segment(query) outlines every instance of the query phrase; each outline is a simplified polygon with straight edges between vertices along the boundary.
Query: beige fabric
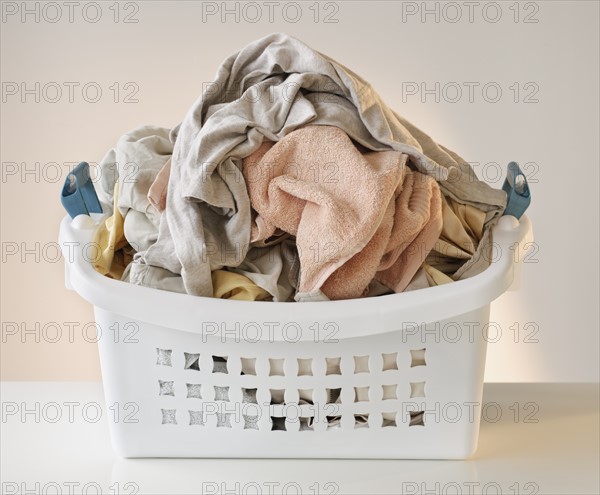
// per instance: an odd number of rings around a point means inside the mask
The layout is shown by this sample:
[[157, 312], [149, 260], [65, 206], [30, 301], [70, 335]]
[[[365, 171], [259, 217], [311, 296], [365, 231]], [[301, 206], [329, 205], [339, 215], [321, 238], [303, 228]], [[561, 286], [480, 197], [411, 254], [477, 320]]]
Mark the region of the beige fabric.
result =
[[215, 270], [211, 275], [214, 291], [213, 297], [225, 299], [252, 301], [259, 301], [272, 300], [272, 296], [265, 290], [259, 287], [248, 278], [240, 274], [221, 270]]
[[443, 227], [439, 240], [435, 244], [434, 251], [448, 257], [462, 259], [469, 259], [474, 255], [482, 235], [485, 218], [485, 213], [473, 206], [461, 204], [450, 198], [449, 199], [443, 198], [442, 203]]
[[94, 238], [94, 244], [98, 251], [93, 263], [95, 270], [103, 275], [107, 275], [112, 278], [120, 279], [125, 268], [124, 263], [125, 263], [124, 254], [122, 253], [115, 258], [115, 253], [124, 247], [127, 243], [124, 234], [124, 220], [117, 206], [119, 194], [119, 182], [115, 182], [113, 196], [114, 204], [113, 214], [98, 226]]
[[480, 247], [484, 234], [484, 228], [486, 216], [485, 212], [474, 206], [460, 203], [450, 197], [443, 197], [442, 202], [443, 228], [441, 234], [427, 260], [430, 266], [456, 280], [475, 275], [488, 266], [488, 258], [483, 256], [487, 247], [485, 244]]
[[438, 285], [442, 285], [453, 282], [452, 278], [449, 277], [440, 271], [433, 267], [425, 263], [424, 262], [423, 268], [431, 286]]

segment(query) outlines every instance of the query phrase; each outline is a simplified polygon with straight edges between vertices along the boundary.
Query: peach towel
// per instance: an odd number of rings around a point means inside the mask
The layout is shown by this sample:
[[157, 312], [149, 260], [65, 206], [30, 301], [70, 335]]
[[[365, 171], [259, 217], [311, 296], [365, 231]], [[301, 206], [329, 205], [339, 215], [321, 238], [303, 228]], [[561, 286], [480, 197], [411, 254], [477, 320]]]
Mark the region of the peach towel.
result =
[[409, 172], [405, 178], [401, 192], [396, 198], [393, 225], [386, 252], [382, 259], [375, 279], [397, 292], [403, 291], [408, 285], [435, 244], [441, 233], [443, 224], [442, 209], [442, 196], [436, 181], [429, 176], [416, 172]]
[[289, 134], [276, 143], [265, 141], [256, 152], [244, 159], [242, 168], [252, 206], [257, 212], [252, 225], [251, 236], [256, 240], [268, 238], [280, 230], [296, 236], [300, 265], [299, 293], [309, 293], [320, 289], [329, 299], [346, 299], [364, 296], [373, 277], [397, 292], [404, 289], [425, 258], [441, 232], [441, 200], [439, 188], [432, 178], [409, 170], [406, 164], [408, 156], [398, 151], [360, 152], [344, 131], [333, 126], [307, 126]]

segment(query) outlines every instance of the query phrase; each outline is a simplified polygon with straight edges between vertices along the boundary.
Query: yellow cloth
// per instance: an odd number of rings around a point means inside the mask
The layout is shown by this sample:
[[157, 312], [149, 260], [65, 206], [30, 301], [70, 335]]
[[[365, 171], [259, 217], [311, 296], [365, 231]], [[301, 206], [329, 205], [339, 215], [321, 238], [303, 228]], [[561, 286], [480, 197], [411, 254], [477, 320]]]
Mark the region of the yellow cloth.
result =
[[116, 279], [120, 279], [125, 268], [125, 254], [122, 256], [118, 255], [115, 261], [115, 252], [123, 248], [127, 243], [124, 234], [123, 226], [124, 224], [123, 218], [118, 208], [119, 186], [119, 182], [117, 181], [114, 188], [114, 196], [113, 215], [106, 219], [97, 229], [94, 242], [98, 250], [96, 258], [94, 260], [94, 268], [100, 273]]
[[255, 284], [248, 278], [240, 274], [223, 270], [216, 270], [211, 273], [213, 288], [213, 296], [217, 298], [238, 300], [257, 301], [271, 300], [272, 296], [265, 290]]
[[441, 234], [427, 260], [429, 265], [439, 271], [451, 275], [476, 253], [479, 242], [482, 237], [486, 214], [485, 212], [473, 206], [460, 203], [449, 197], [442, 196], [442, 208], [443, 226]]
[[430, 286], [435, 286], [442, 285], [453, 282], [453, 279], [448, 276], [442, 272], [431, 266], [426, 263], [425, 262], [422, 266], [425, 272], [428, 281]]

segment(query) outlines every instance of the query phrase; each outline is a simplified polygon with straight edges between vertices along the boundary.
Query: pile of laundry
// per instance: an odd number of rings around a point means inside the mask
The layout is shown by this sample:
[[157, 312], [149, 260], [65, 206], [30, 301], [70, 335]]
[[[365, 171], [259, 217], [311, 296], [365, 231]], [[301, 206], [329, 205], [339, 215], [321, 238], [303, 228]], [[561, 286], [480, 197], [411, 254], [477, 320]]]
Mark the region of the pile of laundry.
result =
[[144, 125], [122, 136], [101, 162], [101, 175], [95, 190], [105, 215], [95, 234], [99, 252], [94, 268], [102, 274], [138, 285], [201, 296], [258, 301], [311, 301], [347, 299], [381, 295], [444, 284], [478, 274], [490, 264], [490, 229], [507, 207], [507, 193], [479, 181], [468, 163], [388, 108], [368, 83], [340, 64], [286, 34], [273, 34], [257, 41], [225, 60], [215, 78], [176, 128], [170, 129]]

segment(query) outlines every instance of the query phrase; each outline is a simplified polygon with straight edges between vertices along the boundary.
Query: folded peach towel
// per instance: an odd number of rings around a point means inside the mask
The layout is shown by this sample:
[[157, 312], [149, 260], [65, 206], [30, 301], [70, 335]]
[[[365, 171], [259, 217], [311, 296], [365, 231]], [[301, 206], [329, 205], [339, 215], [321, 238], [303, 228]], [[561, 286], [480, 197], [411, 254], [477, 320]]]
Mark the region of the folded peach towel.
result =
[[[437, 182], [431, 177], [406, 169], [403, 182], [397, 189], [394, 198], [389, 204], [380, 226], [368, 246], [334, 273], [323, 285], [322, 291], [330, 299], [342, 299], [344, 294], [359, 280], [351, 297], [365, 296], [372, 278], [395, 292], [403, 292], [435, 244], [442, 230], [442, 200]], [[358, 287], [363, 287], [363, 292], [357, 293]]]
[[375, 279], [397, 292], [403, 291], [408, 285], [435, 244], [440, 235], [443, 226], [442, 209], [442, 196], [437, 183], [434, 179], [421, 173], [409, 171], [406, 175], [400, 194], [396, 198], [393, 225], [385, 255], [382, 259]]
[[439, 235], [441, 228], [441, 199], [436, 181], [420, 173], [410, 171], [406, 165], [407, 155], [397, 151], [361, 152], [344, 131], [334, 126], [306, 126], [289, 134], [276, 143], [264, 141], [258, 150], [243, 160], [242, 168], [252, 206], [256, 211], [251, 230], [252, 239], [258, 240], [271, 237], [279, 230], [296, 236], [300, 265], [298, 292], [302, 294], [321, 290], [330, 299], [346, 299], [364, 296], [374, 277], [395, 291], [402, 291], [420, 266]]

